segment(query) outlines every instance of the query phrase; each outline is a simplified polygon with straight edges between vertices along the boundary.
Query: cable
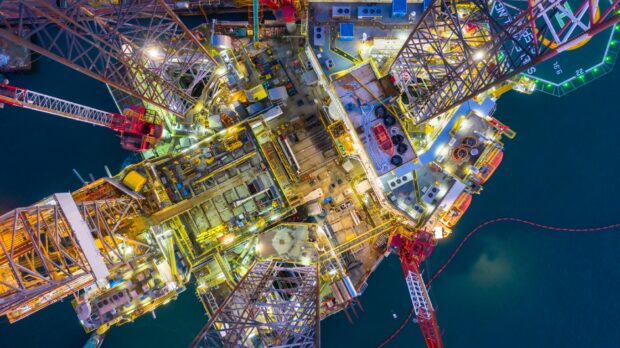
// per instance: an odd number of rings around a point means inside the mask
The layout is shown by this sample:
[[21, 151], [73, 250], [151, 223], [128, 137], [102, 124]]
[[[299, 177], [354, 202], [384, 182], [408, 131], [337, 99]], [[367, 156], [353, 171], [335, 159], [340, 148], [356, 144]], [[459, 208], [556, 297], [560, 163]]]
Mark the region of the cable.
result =
[[[497, 222], [508, 221], [516, 222], [532, 226], [537, 228], [565, 232], [569, 232], [584, 233], [608, 230], [620, 227], [620, 223], [600, 227], [588, 228], [566, 228], [544, 225], [523, 219], [508, 217], [498, 218], [485, 221], [477, 226], [466, 235], [443, 265], [441, 266], [429, 280], [426, 286], [428, 288], [431, 284], [445, 269], [453, 260], [468, 239], [479, 230], [486, 226]], [[382, 348], [386, 345], [398, 335], [410, 320], [414, 312], [414, 308], [412, 308], [408, 316], [398, 328], [385, 340], [377, 348]]]
[[545, 225], [522, 219], [509, 217], [502, 218], [498, 218], [486, 221], [480, 224], [466, 235], [454, 251], [447, 260], [435, 273], [430, 279], [427, 284], [428, 288], [434, 280], [439, 276], [452, 261], [469, 238], [479, 230], [486, 226], [497, 222], [506, 221], [512, 221], [532, 226], [537, 228], [557, 231], [566, 232], [573, 232], [582, 233], [602, 231], [620, 227], [620, 223], [600, 227], [590, 228], [565, 228]]
[[407, 317], [402, 323], [398, 329], [394, 331], [390, 337], [389, 337], [378, 346], [378, 348], [382, 348], [398, 335], [407, 324], [410, 320], [414, 313], [414, 308], [412, 308]]

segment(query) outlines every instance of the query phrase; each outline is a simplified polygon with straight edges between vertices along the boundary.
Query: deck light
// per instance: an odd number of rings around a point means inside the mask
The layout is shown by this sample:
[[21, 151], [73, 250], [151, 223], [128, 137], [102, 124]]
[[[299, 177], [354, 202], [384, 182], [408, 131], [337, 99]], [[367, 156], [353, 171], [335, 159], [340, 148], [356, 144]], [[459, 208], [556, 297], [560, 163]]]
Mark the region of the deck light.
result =
[[217, 74], [215, 75], [221, 76], [225, 74], [227, 70], [225, 66], [220, 66], [220, 67], [216, 69], [215, 73]]
[[473, 58], [475, 61], [479, 61], [483, 60], [486, 54], [487, 53], [483, 50], [479, 50], [475, 52], [474, 51]]
[[145, 49], [145, 51], [146, 55], [153, 60], [162, 58], [164, 55], [163, 51], [157, 46], [150, 46]]

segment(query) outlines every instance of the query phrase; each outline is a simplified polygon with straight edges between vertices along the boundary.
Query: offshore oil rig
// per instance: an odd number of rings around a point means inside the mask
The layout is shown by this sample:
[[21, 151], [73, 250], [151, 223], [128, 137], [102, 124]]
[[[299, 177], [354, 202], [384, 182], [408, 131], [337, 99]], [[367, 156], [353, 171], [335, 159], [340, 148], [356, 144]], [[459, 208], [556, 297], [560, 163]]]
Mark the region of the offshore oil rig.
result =
[[[140, 153], [142, 161], [124, 168], [120, 173], [91, 181], [72, 193], [59, 193], [0, 215], [0, 313], [12, 323], [69, 296], [84, 330], [102, 335], [113, 326], [124, 324], [175, 299], [192, 277], [210, 319], [191, 345], [197, 347], [320, 347], [319, 320], [340, 311], [355, 311], [357, 299], [366, 289], [366, 280], [390, 252], [399, 255], [417, 320], [428, 347], [443, 347], [441, 331], [419, 267], [440, 240], [446, 237], [502, 161], [504, 137], [513, 138], [516, 133], [494, 117], [495, 101], [511, 88], [529, 94], [541, 82], [522, 74], [537, 64], [586, 44], [595, 34], [620, 32], [619, 0], [601, 1], [583, 0], [380, 0], [375, 2], [280, 0], [141, 1], [137, 0], [20, 0], [0, 2], [0, 38], [63, 64], [106, 84], [117, 104], [118, 111], [100, 110], [5, 83], [0, 86], [0, 102], [106, 127], [118, 133], [123, 148]], [[247, 21], [223, 21], [227, 13], [247, 13]]]

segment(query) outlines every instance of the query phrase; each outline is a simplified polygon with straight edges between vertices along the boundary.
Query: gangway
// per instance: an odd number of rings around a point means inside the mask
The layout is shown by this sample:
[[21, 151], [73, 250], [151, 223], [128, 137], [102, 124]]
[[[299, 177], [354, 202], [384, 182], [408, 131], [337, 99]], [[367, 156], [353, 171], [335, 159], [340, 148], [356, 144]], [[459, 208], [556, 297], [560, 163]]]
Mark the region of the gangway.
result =
[[104, 111], [29, 90], [0, 83], [0, 102], [14, 106], [38, 111], [87, 123], [108, 128], [120, 133], [121, 145], [124, 149], [131, 151], [143, 151], [153, 148], [162, 136], [163, 128], [155, 113], [142, 107], [132, 106], [125, 110], [123, 114]]

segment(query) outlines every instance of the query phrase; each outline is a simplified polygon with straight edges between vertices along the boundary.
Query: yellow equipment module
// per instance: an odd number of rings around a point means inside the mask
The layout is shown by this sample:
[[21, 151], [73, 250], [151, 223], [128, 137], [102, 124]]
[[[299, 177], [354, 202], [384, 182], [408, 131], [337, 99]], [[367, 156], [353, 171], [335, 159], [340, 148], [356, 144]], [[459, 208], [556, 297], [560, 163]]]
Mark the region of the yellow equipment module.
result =
[[147, 181], [146, 177], [140, 174], [136, 171], [131, 171], [123, 178], [122, 183], [128, 187], [135, 192], [140, 192], [143, 188]]

